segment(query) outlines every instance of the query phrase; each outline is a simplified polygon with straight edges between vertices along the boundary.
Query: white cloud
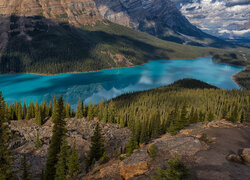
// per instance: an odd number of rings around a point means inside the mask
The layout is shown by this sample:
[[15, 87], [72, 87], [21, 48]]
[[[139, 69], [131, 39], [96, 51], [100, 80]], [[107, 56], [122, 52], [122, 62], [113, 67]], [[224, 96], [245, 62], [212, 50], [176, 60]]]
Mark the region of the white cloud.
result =
[[244, 30], [236, 31], [237, 30], [232, 31], [234, 35], [241, 36], [246, 35], [244, 34], [250, 33], [250, 29], [246, 30]]
[[240, 25], [246, 22], [250, 22], [250, 4], [249, 0], [218, 0], [214, 2], [213, 0], [193, 0], [192, 2], [184, 0], [177, 0], [179, 1], [172, 0], [173, 2], [177, 3], [182, 3], [181, 7], [179, 6], [182, 13], [187, 17], [190, 22], [204, 30], [208, 32], [215, 33], [216, 35], [216, 29], [218, 34], [228, 33], [241, 36], [250, 32], [241, 31], [229, 32], [225, 31], [229, 24], [236, 23]]

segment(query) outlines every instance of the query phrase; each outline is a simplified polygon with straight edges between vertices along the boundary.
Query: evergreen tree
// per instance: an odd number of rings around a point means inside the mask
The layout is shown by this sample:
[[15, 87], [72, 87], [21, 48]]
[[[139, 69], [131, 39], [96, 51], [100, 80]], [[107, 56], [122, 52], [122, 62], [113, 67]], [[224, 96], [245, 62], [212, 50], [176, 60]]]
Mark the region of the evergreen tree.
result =
[[[83, 111], [83, 116], [86, 117], [88, 116], [88, 106], [87, 108], [86, 104], [84, 104]], [[83, 105], [82, 104], [82, 106], [83, 106]]]
[[22, 119], [25, 119], [27, 111], [27, 109], [26, 104], [24, 99], [23, 102], [23, 106], [22, 111], [23, 109], [22, 115]]
[[88, 106], [88, 111], [87, 115], [89, 120], [93, 120], [94, 118], [94, 106], [92, 104], [92, 100], [91, 100], [89, 105]]
[[238, 120], [239, 114], [238, 109], [238, 105], [236, 104], [233, 110], [229, 119], [229, 120], [233, 122], [237, 122]]
[[78, 105], [77, 103], [77, 108], [76, 112], [75, 117], [79, 119], [83, 118], [83, 103], [80, 98], [79, 96]]
[[12, 158], [12, 154], [7, 148], [8, 143], [10, 139], [10, 133], [8, 130], [8, 129], [4, 123], [6, 122], [6, 117], [5, 112], [6, 114], [4, 98], [3, 99], [2, 95], [0, 91], [0, 179], [3, 180], [8, 180], [13, 178], [14, 176], [12, 169], [12, 164], [13, 160]]
[[23, 118], [23, 113], [21, 103], [17, 103], [17, 118], [18, 120], [22, 120]]
[[160, 132], [161, 123], [160, 119], [160, 115], [158, 111], [154, 112], [150, 120], [151, 122], [151, 130], [152, 134], [151, 132], [151, 137], [154, 138], [158, 136], [159, 136]]
[[104, 109], [103, 98], [102, 98], [98, 106], [99, 110], [98, 108], [99, 112], [98, 110], [98, 119], [99, 121], [103, 120], [103, 115]]
[[26, 154], [24, 154], [23, 157], [21, 164], [22, 177], [20, 178], [23, 180], [29, 180], [32, 178], [30, 177], [31, 175], [29, 171], [29, 165], [27, 163]]
[[55, 105], [53, 120], [54, 124], [53, 129], [53, 133], [48, 151], [48, 156], [46, 164], [46, 168], [45, 175], [46, 180], [53, 180], [56, 172], [56, 168], [55, 165], [57, 164], [58, 158], [57, 159], [58, 154], [60, 151], [62, 143], [62, 140], [66, 133], [66, 130], [65, 125], [66, 127], [66, 123], [64, 120], [64, 112], [63, 99], [61, 96]]
[[69, 159], [68, 168], [68, 178], [73, 180], [76, 179], [77, 179], [77, 177], [81, 172], [81, 165], [79, 161], [79, 157], [77, 152], [76, 149], [76, 143], [74, 140], [74, 142], [71, 155]]
[[186, 99], [184, 103], [184, 104], [181, 110], [181, 114], [178, 124], [178, 129], [180, 129], [184, 128], [184, 126], [188, 124], [187, 113], [187, 106]]
[[65, 116], [66, 118], [70, 118], [71, 116], [71, 108], [69, 102], [68, 104], [68, 99], [66, 104], [65, 111]]
[[60, 151], [57, 157], [58, 160], [56, 165], [55, 168], [56, 166], [56, 171], [55, 180], [66, 180], [68, 169], [69, 153], [69, 148], [68, 144], [66, 140], [66, 137], [64, 136], [61, 143]]
[[40, 139], [39, 134], [37, 132], [36, 142], [35, 143], [35, 147], [38, 148], [42, 147], [42, 143]]
[[36, 102], [35, 107], [35, 122], [37, 125], [41, 125], [42, 123], [42, 119], [40, 107], [39, 108], [38, 102]]
[[112, 100], [109, 102], [108, 113], [108, 122], [111, 123], [115, 123], [116, 121], [116, 113], [115, 106]]
[[134, 132], [132, 132], [130, 136], [130, 139], [128, 143], [126, 151], [127, 151], [127, 155], [131, 155], [132, 154], [134, 150], [139, 148], [138, 142]]
[[57, 113], [56, 110], [57, 106], [56, 108], [57, 104], [57, 100], [56, 95], [54, 95], [53, 102], [52, 116], [52, 121], [56, 118], [54, 117], [56, 114]]
[[98, 122], [97, 124], [94, 133], [94, 134], [91, 138], [91, 145], [90, 150], [86, 163], [86, 170], [88, 171], [89, 168], [97, 161], [102, 157], [104, 152], [105, 152], [104, 139], [101, 133], [101, 128]]

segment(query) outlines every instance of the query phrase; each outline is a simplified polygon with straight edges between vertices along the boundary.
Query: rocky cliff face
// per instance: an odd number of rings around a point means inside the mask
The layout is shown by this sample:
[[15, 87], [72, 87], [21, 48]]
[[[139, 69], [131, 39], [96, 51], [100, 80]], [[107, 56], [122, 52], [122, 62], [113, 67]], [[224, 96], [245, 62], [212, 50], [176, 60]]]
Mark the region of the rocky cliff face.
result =
[[114, 22], [137, 29], [143, 31], [149, 32], [150, 34], [157, 35], [162, 34], [163, 29], [170, 29], [182, 33], [189, 35], [198, 36], [202, 32], [189, 23], [186, 18], [182, 15], [171, 1], [167, 0], [115, 0], [117, 1], [109, 0], [104, 1], [102, 0], [95, 0], [95, 1], [100, 12], [104, 17]]
[[35, 0], [15, 0], [11, 1], [7, 0], [0, 0], [0, 14], [7, 16], [14, 15], [23, 17], [32, 16], [43, 16], [46, 18], [62, 21], [65, 21], [76, 26], [83, 25], [93, 25], [97, 22], [102, 20], [103, 18], [98, 11], [95, 4], [92, 0]]
[[216, 46], [216, 43], [212, 44], [215, 40], [218, 44], [219, 47], [222, 42], [218, 43], [219, 40], [203, 32], [199, 29], [192, 25], [180, 12], [176, 7], [172, 1], [168, 0], [104, 0], [94, 0], [96, 3], [98, 9], [103, 16], [113, 22], [127, 26], [150, 34], [158, 37], [162, 39], [177, 42], [182, 44], [203, 45], [212, 46]]
[[[14, 0], [10, 2], [9, 0], [0, 0], [0, 15], [8, 16], [15, 15], [21, 17], [40, 16], [57, 21], [63, 22], [67, 22], [77, 27], [88, 25], [94, 25], [98, 22], [102, 21], [105, 18], [113, 22], [138, 30], [149, 33], [162, 39], [172, 41], [183, 44], [187, 44], [203, 46], [210, 46], [221, 47], [225, 42], [217, 39], [209, 35], [204, 33], [199, 29], [194, 26], [187, 20], [170, 0], [94, 0], [20, 0]], [[19, 22], [24, 24], [25, 20]]]

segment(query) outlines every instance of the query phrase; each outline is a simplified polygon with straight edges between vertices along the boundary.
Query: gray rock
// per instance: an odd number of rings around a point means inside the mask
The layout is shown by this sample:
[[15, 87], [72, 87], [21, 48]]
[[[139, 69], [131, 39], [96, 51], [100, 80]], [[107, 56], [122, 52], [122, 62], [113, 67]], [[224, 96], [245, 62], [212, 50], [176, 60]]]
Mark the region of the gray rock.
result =
[[238, 163], [243, 164], [243, 160], [239, 155], [235, 154], [230, 154], [225, 158], [229, 161]]
[[250, 163], [250, 148], [244, 148], [241, 153], [241, 156], [245, 163]]

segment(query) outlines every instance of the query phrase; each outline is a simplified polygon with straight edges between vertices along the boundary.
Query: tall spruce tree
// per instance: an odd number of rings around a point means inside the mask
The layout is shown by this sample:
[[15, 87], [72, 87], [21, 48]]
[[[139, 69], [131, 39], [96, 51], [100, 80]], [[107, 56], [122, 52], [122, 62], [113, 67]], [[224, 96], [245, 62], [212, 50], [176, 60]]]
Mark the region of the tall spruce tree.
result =
[[83, 103], [80, 97], [79, 96], [78, 105], [77, 103], [77, 108], [76, 112], [75, 117], [79, 119], [82, 118], [83, 118], [84, 114], [83, 116]]
[[36, 124], [41, 125], [42, 123], [42, 119], [40, 107], [39, 108], [38, 102], [36, 102], [35, 107], [35, 122]]
[[4, 98], [3, 99], [2, 95], [0, 91], [0, 179], [3, 180], [8, 180], [13, 178], [14, 176], [14, 174], [12, 170], [12, 162], [13, 164], [12, 153], [7, 149], [7, 145], [10, 139], [10, 133], [8, 130], [8, 129], [5, 124], [6, 120], [6, 114]]
[[58, 161], [58, 153], [59, 153], [61, 148], [62, 142], [63, 137], [66, 135], [66, 130], [65, 125], [66, 127], [66, 123], [64, 120], [64, 110], [63, 99], [64, 98], [60, 97], [55, 106], [53, 119], [52, 119], [54, 123], [53, 129], [53, 133], [48, 151], [48, 156], [46, 164], [46, 168], [45, 175], [46, 180], [53, 180], [55, 177], [56, 171], [56, 167], [55, 167]]
[[103, 154], [105, 151], [104, 139], [101, 133], [101, 128], [98, 122], [97, 124], [94, 133], [94, 134], [91, 138], [91, 144], [90, 151], [88, 155], [88, 157], [86, 163], [86, 170], [88, 171], [91, 166], [103, 156]]
[[66, 140], [66, 136], [64, 136], [62, 140], [62, 144], [61, 145], [59, 154], [57, 155], [57, 159], [58, 159], [57, 163], [55, 167], [56, 167], [56, 171], [55, 180], [66, 180], [68, 169], [69, 153], [69, 148], [68, 144]]
[[35, 147], [38, 148], [42, 147], [42, 143], [39, 136], [39, 133], [37, 133], [37, 135], [35, 143]]
[[94, 111], [94, 105], [92, 104], [92, 100], [91, 100], [88, 106], [88, 111], [87, 115], [89, 120], [93, 120], [94, 118], [94, 114], [95, 116]]
[[81, 165], [79, 161], [79, 157], [77, 152], [76, 149], [76, 143], [74, 140], [73, 149], [72, 147], [72, 152], [69, 158], [68, 169], [68, 174], [67, 178], [70, 179], [74, 180], [77, 179], [78, 175], [81, 173]]
[[67, 99], [65, 110], [65, 116], [66, 118], [70, 118], [71, 116], [71, 108], [69, 102], [68, 104], [68, 100]]
[[131, 155], [135, 149], [138, 149], [139, 147], [136, 135], [135, 134], [134, 130], [133, 130], [130, 136], [130, 139], [127, 146], [126, 150], [128, 155]]
[[32, 178], [31, 179], [31, 174], [29, 168], [30, 170], [29, 164], [27, 162], [26, 154], [24, 154], [23, 157], [21, 164], [21, 168], [22, 174], [21, 179], [24, 180], [31, 180]]

